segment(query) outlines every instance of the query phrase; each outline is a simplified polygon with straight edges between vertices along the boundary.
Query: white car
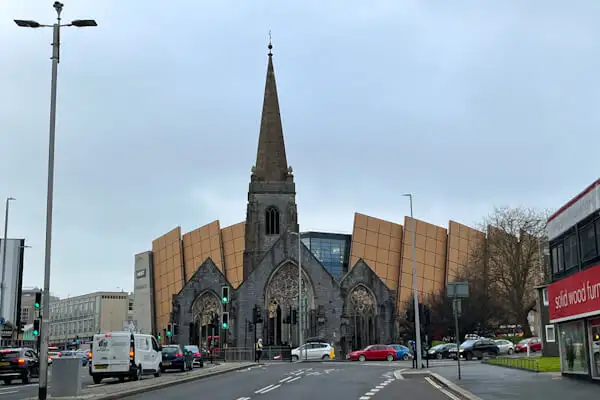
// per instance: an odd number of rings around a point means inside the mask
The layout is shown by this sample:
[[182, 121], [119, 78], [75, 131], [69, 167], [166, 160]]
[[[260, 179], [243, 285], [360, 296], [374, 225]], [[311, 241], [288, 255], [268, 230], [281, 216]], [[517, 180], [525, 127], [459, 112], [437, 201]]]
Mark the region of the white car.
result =
[[151, 335], [125, 332], [112, 332], [94, 335], [91, 350], [92, 355], [90, 361], [89, 372], [95, 384], [99, 384], [104, 378], [117, 378], [123, 382], [127, 377], [133, 380], [139, 380], [142, 375], [152, 374], [156, 377], [161, 375], [162, 349], [155, 338]]
[[495, 342], [499, 349], [499, 354], [506, 354], [511, 355], [515, 352], [515, 347], [514, 343], [508, 340], [504, 339], [496, 339]]
[[319, 359], [326, 360], [335, 358], [335, 354], [334, 349], [330, 344], [322, 342], [310, 342], [292, 350], [292, 360], [296, 361], [300, 359], [305, 360], [303, 359], [312, 360]]

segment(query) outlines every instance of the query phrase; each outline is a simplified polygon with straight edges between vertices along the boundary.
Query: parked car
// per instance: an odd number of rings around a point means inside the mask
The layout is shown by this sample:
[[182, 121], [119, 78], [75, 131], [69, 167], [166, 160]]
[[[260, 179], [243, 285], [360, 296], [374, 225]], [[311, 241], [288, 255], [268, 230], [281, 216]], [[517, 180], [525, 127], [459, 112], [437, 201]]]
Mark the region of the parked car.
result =
[[12, 349], [6, 349], [0, 350], [0, 378], [4, 383], [6, 385], [10, 385], [14, 379], [20, 380], [24, 384], [29, 384], [31, 379], [35, 377], [39, 377], [39, 359], [37, 354], [33, 349], [27, 348], [16, 348]]
[[505, 354], [512, 355], [515, 351], [515, 347], [514, 343], [508, 340], [504, 339], [497, 339], [495, 340], [494, 340], [499, 349], [499, 354]]
[[[493, 355], [497, 356], [499, 353], [499, 348], [493, 340], [489, 339], [479, 339], [475, 340], [467, 340], [460, 345], [458, 352], [460, 357], [470, 361], [474, 358], [481, 360], [485, 356], [489, 355]], [[457, 355], [456, 347], [449, 351], [450, 357], [456, 359]]]
[[388, 345], [396, 350], [396, 359], [399, 360], [408, 360], [412, 358], [413, 357], [411, 352], [409, 348], [405, 346], [397, 344]]
[[527, 352], [527, 346], [529, 345], [530, 352], [542, 351], [542, 343], [541, 339], [536, 337], [532, 337], [532, 338], [525, 339], [520, 341], [519, 343], [515, 345], [515, 352], [519, 353], [520, 352]]
[[450, 358], [450, 351], [452, 350], [456, 351], [456, 344], [450, 343], [442, 343], [444, 344], [439, 344], [433, 347], [427, 351], [426, 357], [429, 359], [439, 359]]
[[319, 359], [326, 360], [335, 358], [335, 352], [333, 347], [331, 344], [324, 342], [308, 342], [303, 345], [291, 350], [292, 356], [292, 360], [296, 361], [300, 359]]
[[352, 361], [359, 361], [363, 362], [369, 360], [383, 360], [392, 361], [396, 360], [396, 350], [391, 346], [376, 344], [378, 345], [371, 345], [361, 350], [350, 352], [347, 358]]
[[182, 347], [179, 345], [166, 345], [162, 347], [162, 362], [161, 371], [163, 372], [167, 370], [176, 369], [185, 372], [185, 359]]
[[194, 345], [184, 345], [184, 350], [190, 351], [192, 352], [194, 357], [193, 366], [196, 367], [196, 366], [202, 368], [203, 366], [203, 356], [201, 351], [198, 346]]

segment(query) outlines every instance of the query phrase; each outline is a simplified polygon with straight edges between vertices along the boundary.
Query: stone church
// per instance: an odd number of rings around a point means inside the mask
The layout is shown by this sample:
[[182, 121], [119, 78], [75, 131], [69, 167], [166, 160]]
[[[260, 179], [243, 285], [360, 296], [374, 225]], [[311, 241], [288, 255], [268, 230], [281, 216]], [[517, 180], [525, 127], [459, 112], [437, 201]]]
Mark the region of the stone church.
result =
[[[235, 290], [210, 258], [205, 260], [179, 293], [173, 296], [173, 310], [170, 321], [179, 327], [173, 341], [183, 344], [204, 344], [207, 336], [218, 335], [222, 344], [227, 343], [227, 347], [252, 347], [256, 336], [268, 346], [299, 345], [299, 326], [292, 317], [302, 307], [304, 338], [320, 338], [332, 343], [340, 354], [375, 343], [388, 343], [392, 340], [396, 306], [396, 296], [363, 260], [359, 260], [339, 281], [334, 278], [306, 246], [300, 241], [294, 175], [287, 161], [273, 63], [272, 47], [269, 43], [267, 72], [256, 162], [251, 173], [248, 194], [243, 271], [244, 280]], [[221, 291], [223, 286], [229, 286], [229, 328], [225, 331], [217, 321], [222, 312]], [[302, 273], [302, 302], [298, 305], [298, 266], [300, 262]], [[253, 311], [260, 308], [262, 323], [253, 324]]]

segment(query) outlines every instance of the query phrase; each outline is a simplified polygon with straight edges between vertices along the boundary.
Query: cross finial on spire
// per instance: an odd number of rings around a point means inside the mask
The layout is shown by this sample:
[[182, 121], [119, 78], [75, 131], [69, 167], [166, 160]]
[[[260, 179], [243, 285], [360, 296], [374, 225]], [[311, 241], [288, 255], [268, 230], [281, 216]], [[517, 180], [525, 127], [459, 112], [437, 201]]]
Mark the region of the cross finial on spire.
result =
[[271, 30], [269, 30], [269, 42], [268, 47], [269, 51], [268, 56], [272, 56], [273, 55], [272, 52], [272, 47], [273, 49], [272, 43]]

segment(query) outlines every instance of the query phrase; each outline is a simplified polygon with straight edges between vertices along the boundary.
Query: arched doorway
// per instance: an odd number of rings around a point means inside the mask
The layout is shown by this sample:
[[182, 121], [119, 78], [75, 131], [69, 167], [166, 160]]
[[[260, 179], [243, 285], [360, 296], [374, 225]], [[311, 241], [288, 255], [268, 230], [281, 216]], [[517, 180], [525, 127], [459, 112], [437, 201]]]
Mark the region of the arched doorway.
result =
[[377, 302], [373, 292], [361, 284], [354, 287], [350, 292], [346, 300], [350, 322], [350, 330], [352, 331], [351, 344], [353, 350], [357, 350], [376, 343], [377, 339]]
[[286, 344], [299, 345], [300, 314], [302, 314], [304, 337], [309, 330], [311, 312], [313, 305], [312, 287], [309, 280], [304, 271], [302, 271], [302, 301], [300, 305], [303, 313], [299, 313], [300, 308], [298, 302], [298, 266], [291, 263], [287, 263], [277, 269], [273, 274], [267, 285], [265, 298], [267, 315], [266, 325], [263, 329], [265, 336], [266, 344], [278, 346]]
[[192, 305], [192, 321], [190, 328], [190, 343], [201, 346], [212, 347], [208, 340], [215, 341], [214, 346], [219, 346], [219, 340], [215, 340], [215, 337], [220, 338], [220, 329], [219, 322], [221, 306], [220, 300], [213, 292], [205, 292], [196, 297]]

